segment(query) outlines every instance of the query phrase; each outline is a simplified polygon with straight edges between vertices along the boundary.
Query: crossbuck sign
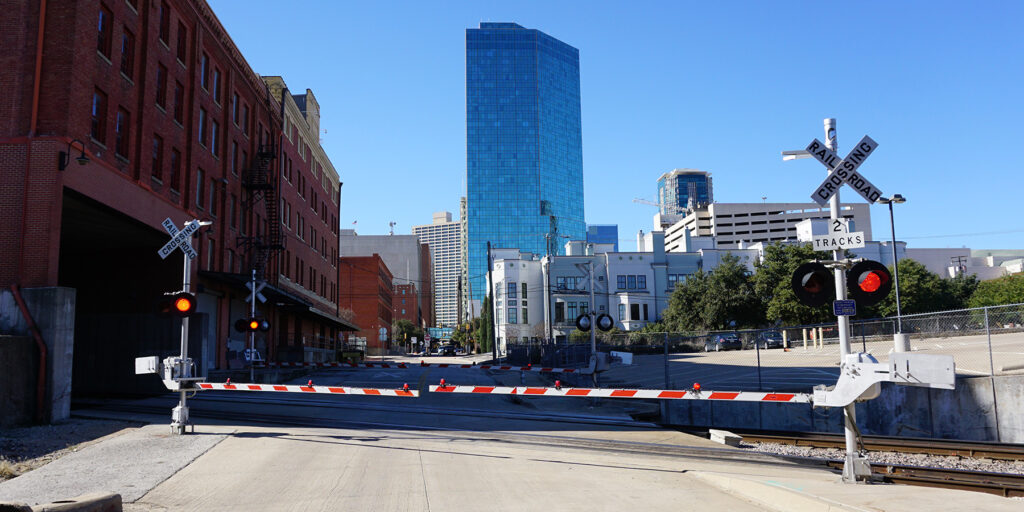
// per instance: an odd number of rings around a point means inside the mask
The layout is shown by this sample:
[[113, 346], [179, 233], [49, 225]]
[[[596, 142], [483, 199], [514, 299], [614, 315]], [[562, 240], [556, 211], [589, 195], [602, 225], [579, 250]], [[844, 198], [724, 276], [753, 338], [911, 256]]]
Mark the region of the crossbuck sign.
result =
[[877, 148], [878, 144], [869, 137], [865, 135], [844, 160], [840, 160], [834, 152], [816, 138], [807, 146], [806, 151], [832, 171], [810, 197], [818, 204], [824, 207], [843, 184], [849, 185], [859, 193], [870, 203], [876, 202], [882, 194], [880, 190], [868, 181], [858, 170], [860, 166], [873, 151]]
[[173, 238], [157, 251], [162, 260], [170, 255], [175, 249], [180, 248], [187, 255], [189, 259], [193, 259], [198, 255], [190, 243], [191, 236], [199, 229], [200, 225], [197, 220], [193, 220], [185, 225], [185, 226], [180, 232], [169, 217], [162, 224], [165, 229]]

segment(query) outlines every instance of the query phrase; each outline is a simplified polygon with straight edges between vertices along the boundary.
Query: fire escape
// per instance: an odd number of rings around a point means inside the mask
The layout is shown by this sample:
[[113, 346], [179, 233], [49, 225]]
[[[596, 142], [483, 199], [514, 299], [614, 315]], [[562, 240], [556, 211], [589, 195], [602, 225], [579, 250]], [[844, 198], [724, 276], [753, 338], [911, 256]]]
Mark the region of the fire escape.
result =
[[[276, 148], [274, 144], [260, 144], [248, 170], [243, 170], [242, 185], [245, 191], [242, 204], [242, 211], [247, 213], [253, 222], [247, 236], [237, 238], [236, 243], [247, 255], [250, 268], [256, 270], [258, 276], [262, 277], [266, 275], [266, 265], [275, 253], [284, 249], [285, 240], [282, 233], [279, 209], [280, 202], [277, 187], [278, 182], [273, 163], [276, 158]], [[255, 222], [255, 209], [260, 201], [264, 203], [266, 224], [265, 228]]]

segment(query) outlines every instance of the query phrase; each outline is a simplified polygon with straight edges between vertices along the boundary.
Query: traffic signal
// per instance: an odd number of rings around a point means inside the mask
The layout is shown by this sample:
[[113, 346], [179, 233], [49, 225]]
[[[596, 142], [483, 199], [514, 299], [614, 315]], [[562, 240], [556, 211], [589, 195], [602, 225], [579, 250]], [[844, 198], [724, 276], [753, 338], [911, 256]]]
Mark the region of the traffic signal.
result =
[[196, 298], [194, 294], [184, 291], [166, 293], [163, 301], [161, 307], [162, 312], [174, 315], [183, 318], [190, 316], [195, 312], [196, 306]]
[[269, 322], [264, 319], [253, 317], [237, 320], [234, 325], [235, 330], [239, 332], [256, 332], [258, 331], [265, 332], [269, 330], [270, 326]]
[[892, 280], [890, 272], [884, 265], [876, 261], [864, 260], [854, 265], [847, 273], [847, 283], [849, 296], [862, 306], [870, 306], [876, 304], [889, 294], [892, 287]]
[[615, 327], [615, 323], [611, 316], [607, 314], [599, 314], [596, 320], [597, 328], [601, 330], [606, 332], [610, 330]]
[[834, 275], [822, 263], [812, 262], [803, 264], [797, 268], [792, 277], [791, 287], [800, 303], [810, 306], [820, 306], [835, 299], [835, 286]]

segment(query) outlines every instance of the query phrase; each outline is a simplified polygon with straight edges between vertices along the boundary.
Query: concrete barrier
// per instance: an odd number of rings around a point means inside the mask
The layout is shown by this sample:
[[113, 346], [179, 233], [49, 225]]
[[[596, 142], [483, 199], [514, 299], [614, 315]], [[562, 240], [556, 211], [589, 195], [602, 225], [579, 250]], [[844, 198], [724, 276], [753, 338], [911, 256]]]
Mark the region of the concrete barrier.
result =
[[[955, 390], [939, 390], [883, 383], [881, 396], [873, 400], [856, 404], [858, 424], [865, 435], [922, 437], [1015, 443], [1024, 443], [1024, 394], [1024, 375], [958, 379]], [[807, 404], [777, 404], [743, 403], [680, 400], [667, 403], [663, 408], [663, 422], [672, 425], [683, 426], [791, 431], [843, 432], [842, 410], [838, 408], [814, 408]]]

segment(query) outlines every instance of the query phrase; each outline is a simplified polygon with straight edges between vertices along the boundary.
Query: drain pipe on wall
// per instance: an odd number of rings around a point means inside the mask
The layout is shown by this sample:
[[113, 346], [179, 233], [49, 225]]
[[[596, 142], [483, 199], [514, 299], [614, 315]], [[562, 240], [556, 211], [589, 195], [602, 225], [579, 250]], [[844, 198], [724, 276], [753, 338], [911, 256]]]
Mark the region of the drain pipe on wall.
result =
[[39, 425], [44, 423], [44, 404], [45, 400], [47, 357], [48, 352], [46, 346], [39, 330], [34, 322], [20, 293], [20, 288], [18, 284], [12, 284], [10, 288], [21, 312], [36, 342], [39, 352], [40, 358], [39, 362], [36, 397], [36, 421]]

